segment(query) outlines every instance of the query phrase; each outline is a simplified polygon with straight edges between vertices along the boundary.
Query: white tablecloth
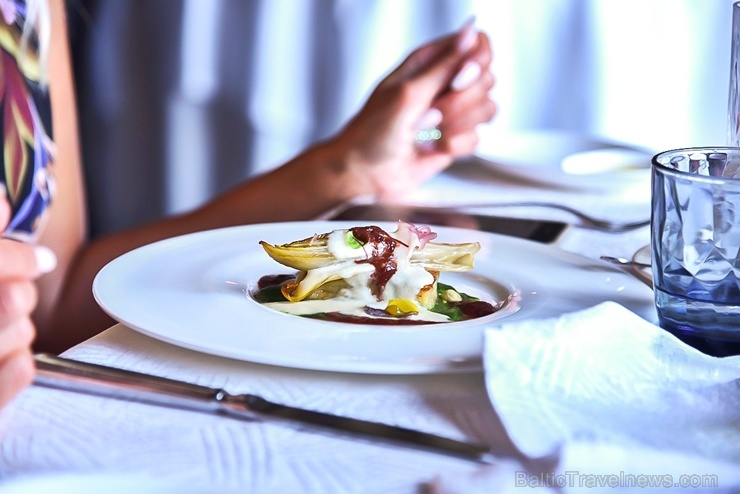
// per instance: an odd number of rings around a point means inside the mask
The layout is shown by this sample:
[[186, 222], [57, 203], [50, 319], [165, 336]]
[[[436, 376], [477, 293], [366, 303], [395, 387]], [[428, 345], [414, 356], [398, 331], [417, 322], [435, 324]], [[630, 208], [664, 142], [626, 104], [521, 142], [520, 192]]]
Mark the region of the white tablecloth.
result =
[[[462, 460], [397, 446], [301, 430], [284, 424], [242, 421], [31, 386], [0, 413], [0, 492], [68, 492], [81, 492], [81, 486], [113, 492], [128, 490], [133, 482], [139, 491], [164, 492], [351, 492], [417, 493], [441, 476], [447, 479], [471, 479], [481, 466]], [[190, 351], [147, 337], [119, 324], [98, 336], [64, 353], [66, 357], [179, 379], [238, 393], [251, 392], [282, 403], [414, 428], [456, 438], [491, 444], [503, 457], [516, 457], [516, 452], [488, 398], [483, 373], [386, 376], [296, 370], [232, 360]], [[649, 185], [613, 193], [561, 190], [496, 175], [487, 169], [468, 163], [456, 167], [427, 184], [407, 200], [422, 203], [445, 203], [519, 199], [556, 200], [607, 218], [639, 219], [649, 217]], [[649, 227], [626, 233], [611, 234], [579, 229], [571, 229], [557, 246], [593, 258], [605, 255], [629, 257], [649, 241]], [[572, 220], [568, 214], [553, 210], [522, 208], [504, 213]], [[523, 466], [505, 461], [497, 468], [506, 473], [502, 487], [515, 489], [515, 475]]]

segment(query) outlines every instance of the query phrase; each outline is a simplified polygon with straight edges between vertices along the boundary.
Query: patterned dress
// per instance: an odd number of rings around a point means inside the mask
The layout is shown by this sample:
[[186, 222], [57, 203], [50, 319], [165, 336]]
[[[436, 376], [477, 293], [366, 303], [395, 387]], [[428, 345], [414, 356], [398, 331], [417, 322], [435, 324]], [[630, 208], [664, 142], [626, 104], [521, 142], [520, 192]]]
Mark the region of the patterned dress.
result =
[[50, 172], [52, 143], [51, 132], [51, 112], [48, 88], [40, 82], [40, 68], [36, 36], [30, 36], [27, 42], [21, 41], [27, 12], [25, 0], [0, 0], [0, 90], [0, 134], [3, 140], [3, 151], [0, 157], [0, 180], [5, 186], [12, 209], [12, 218], [3, 236], [25, 241], [33, 241], [43, 225], [44, 214], [53, 194], [53, 180]]

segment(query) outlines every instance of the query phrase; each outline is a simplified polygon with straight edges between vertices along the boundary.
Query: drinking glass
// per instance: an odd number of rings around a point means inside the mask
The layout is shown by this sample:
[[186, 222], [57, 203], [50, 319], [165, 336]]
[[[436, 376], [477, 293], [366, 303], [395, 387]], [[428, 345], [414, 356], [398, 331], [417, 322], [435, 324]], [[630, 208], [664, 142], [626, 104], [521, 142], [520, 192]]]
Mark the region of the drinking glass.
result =
[[711, 147], [678, 149], [657, 154], [652, 161], [652, 216], [651, 251], [653, 262], [653, 277], [656, 305], [660, 325], [691, 345], [709, 354], [720, 356], [740, 354], [740, 172], [740, 147]]
[[729, 96], [728, 103], [728, 146], [740, 146], [740, 2], [735, 2], [732, 8], [731, 58]]

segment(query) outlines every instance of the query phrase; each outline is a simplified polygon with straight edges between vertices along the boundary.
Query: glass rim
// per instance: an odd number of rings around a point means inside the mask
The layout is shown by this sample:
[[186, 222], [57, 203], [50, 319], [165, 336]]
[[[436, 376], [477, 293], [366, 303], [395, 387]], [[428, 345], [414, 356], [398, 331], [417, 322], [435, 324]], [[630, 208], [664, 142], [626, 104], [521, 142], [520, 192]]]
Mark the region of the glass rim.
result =
[[[651, 168], [660, 170], [661, 173], [666, 173], [685, 178], [689, 180], [714, 183], [731, 182], [736, 182], [740, 183], [740, 177], [724, 177], [703, 175], [677, 169], [660, 162], [659, 159], [665, 156], [677, 154], [683, 154], [687, 155], [695, 153], [711, 154], [717, 152], [735, 153], [740, 155], [740, 146], [733, 146], [721, 145], [719, 146], [705, 146], [678, 148], [661, 151], [654, 155], [651, 160]], [[738, 8], [740, 8], [740, 1], [737, 1]]]

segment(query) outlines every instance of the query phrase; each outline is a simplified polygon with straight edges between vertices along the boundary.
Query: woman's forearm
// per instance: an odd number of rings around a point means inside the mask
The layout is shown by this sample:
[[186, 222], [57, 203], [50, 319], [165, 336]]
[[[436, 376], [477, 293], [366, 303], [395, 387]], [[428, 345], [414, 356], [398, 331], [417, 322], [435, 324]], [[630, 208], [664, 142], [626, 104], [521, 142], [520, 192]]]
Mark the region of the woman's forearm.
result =
[[361, 191], [351, 185], [357, 181], [348, 176], [347, 167], [336, 156], [335, 145], [321, 144], [300, 155], [285, 165], [246, 182], [193, 211], [168, 218], [156, 223], [110, 235], [91, 242], [80, 250], [68, 269], [65, 285], [61, 289], [55, 307], [42, 318], [37, 318], [38, 334], [35, 347], [40, 351], [59, 352], [110, 327], [115, 322], [101, 310], [94, 299], [91, 289], [95, 275], [106, 263], [135, 248], [163, 239], [203, 230], [255, 223], [310, 219]]

